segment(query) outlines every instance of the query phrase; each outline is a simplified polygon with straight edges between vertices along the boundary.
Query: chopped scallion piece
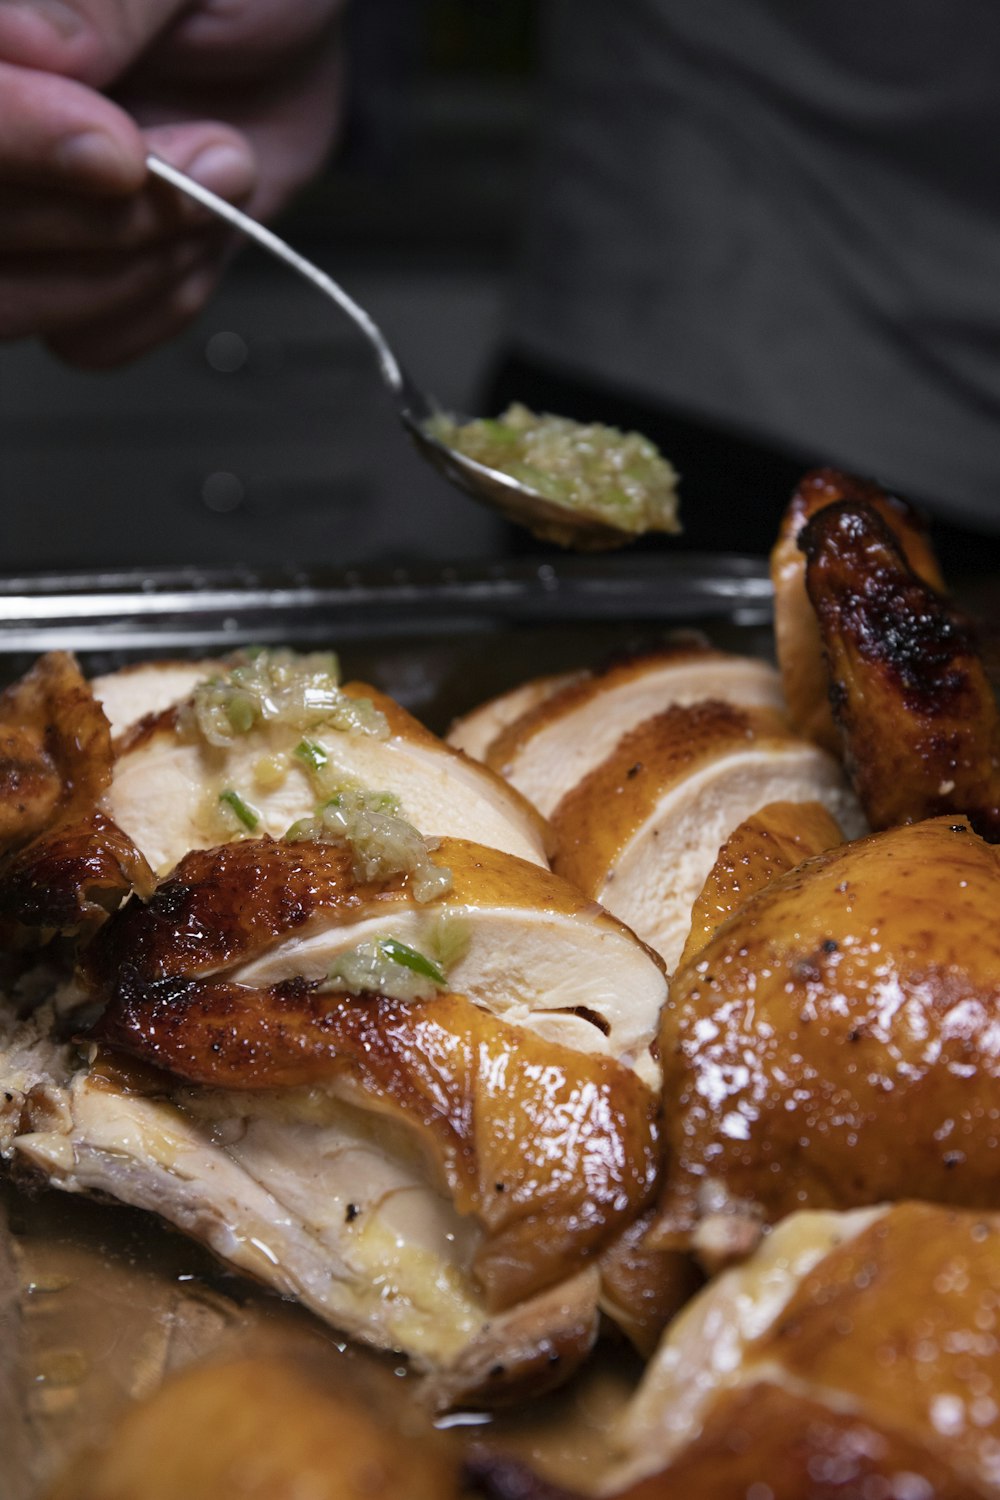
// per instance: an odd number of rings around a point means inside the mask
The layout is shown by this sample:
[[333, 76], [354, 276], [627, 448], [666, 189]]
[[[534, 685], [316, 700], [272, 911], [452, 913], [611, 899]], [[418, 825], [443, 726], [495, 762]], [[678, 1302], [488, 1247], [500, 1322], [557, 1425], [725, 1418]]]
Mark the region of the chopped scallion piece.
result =
[[315, 772], [321, 771], [329, 762], [329, 755], [322, 745], [315, 741], [304, 738], [296, 747], [294, 753], [309, 769]]
[[223, 807], [228, 809], [243, 827], [250, 832], [256, 831], [260, 822], [260, 816], [257, 810], [252, 807], [233, 789], [225, 789], [219, 795], [219, 802]]
[[442, 987], [446, 984], [444, 973], [439, 966], [417, 950], [394, 938], [388, 937], [380, 941], [379, 946], [384, 954], [393, 962]]

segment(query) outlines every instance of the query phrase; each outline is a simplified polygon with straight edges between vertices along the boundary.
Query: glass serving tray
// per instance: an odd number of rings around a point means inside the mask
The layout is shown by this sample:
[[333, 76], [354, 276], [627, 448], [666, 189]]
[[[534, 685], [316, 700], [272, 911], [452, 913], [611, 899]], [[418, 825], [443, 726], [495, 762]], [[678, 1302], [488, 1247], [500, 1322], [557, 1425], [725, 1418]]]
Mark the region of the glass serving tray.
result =
[[[153, 655], [215, 654], [247, 643], [326, 644], [340, 651], [345, 676], [371, 680], [440, 732], [455, 715], [527, 677], [600, 662], [608, 653], [644, 646], [679, 629], [701, 628], [718, 645], [752, 654], [770, 654], [770, 587], [765, 559], [638, 555], [607, 560], [576, 559], [404, 572], [289, 573], [180, 571], [83, 573], [0, 578], [0, 680], [12, 680], [46, 649], [73, 649], [91, 674]], [[359, 1352], [302, 1310], [228, 1272], [194, 1243], [136, 1210], [0, 1183], [0, 1492], [6, 1500], [37, 1500], [63, 1466], [106, 1431], [130, 1400], [150, 1394], [168, 1373], [197, 1359], [269, 1349], [327, 1362], [331, 1380], [355, 1391], [361, 1382], [374, 1403], [408, 1400], [406, 1370], [398, 1359]], [[565, 1392], [498, 1419], [451, 1418], [456, 1443], [487, 1435], [565, 1483], [581, 1482], [603, 1454], [608, 1424], [637, 1377], [638, 1365], [625, 1351], [608, 1348]]]

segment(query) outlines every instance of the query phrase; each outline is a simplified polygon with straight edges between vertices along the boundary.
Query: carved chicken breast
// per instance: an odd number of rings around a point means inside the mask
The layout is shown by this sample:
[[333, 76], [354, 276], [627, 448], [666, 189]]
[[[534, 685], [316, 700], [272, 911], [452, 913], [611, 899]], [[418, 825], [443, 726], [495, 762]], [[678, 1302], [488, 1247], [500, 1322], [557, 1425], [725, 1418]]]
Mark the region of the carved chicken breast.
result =
[[781, 682], [771, 666], [761, 661], [726, 654], [689, 643], [623, 659], [605, 670], [581, 678], [544, 697], [538, 705], [513, 721], [490, 745], [486, 761], [548, 817], [563, 797], [614, 752], [622, 738], [637, 726], [674, 705], [685, 705], [709, 698], [734, 704], [782, 708]]
[[935, 590], [943, 591], [944, 586], [922, 517], [906, 502], [887, 493], [874, 484], [829, 467], [809, 472], [800, 482], [785, 513], [771, 557], [771, 573], [774, 592], [775, 641], [790, 722], [797, 731], [834, 753], [839, 753], [840, 740], [831, 712], [822, 640], [805, 582], [806, 561], [798, 541], [805, 525], [819, 510], [838, 502], [861, 503], [873, 509], [891, 531], [912, 570]]
[[832, 702], [850, 774], [872, 827], [886, 827], [951, 811], [967, 814], [979, 833], [1000, 842], [1000, 712], [969, 625], [928, 583], [911, 570], [891, 532], [870, 508], [845, 503], [821, 509], [801, 532], [800, 543], [806, 558], [806, 582], [825, 650]]
[[776, 1500], [834, 1500], [834, 1496], [971, 1499], [1000, 1495], [996, 1456], [1000, 1434], [1000, 1344], [992, 1333], [1000, 1291], [1000, 1219], [917, 1203], [842, 1213], [798, 1213], [785, 1220], [746, 1264], [719, 1277], [675, 1321], [661, 1345], [617, 1434], [624, 1459], [603, 1485], [603, 1493], [629, 1500], [661, 1500], [680, 1495], [716, 1500], [768, 1494]]
[[[354, 890], [339, 908], [327, 907], [311, 921], [292, 927], [281, 940], [233, 969], [239, 983], [260, 988], [296, 980], [322, 985], [337, 962], [363, 945], [404, 944], [420, 954], [448, 953], [439, 966], [448, 986], [513, 1025], [523, 1025], [566, 1046], [613, 1057], [654, 1083], [659, 1077], [649, 1052], [666, 996], [666, 979], [661, 960], [618, 921], [559, 877], [508, 854], [458, 840], [444, 839], [431, 856], [435, 867], [450, 875], [449, 888], [426, 904], [415, 900], [408, 881], [367, 892]], [[261, 858], [253, 844], [205, 858], [206, 868], [233, 870], [232, 878], [243, 881], [248, 866]], [[267, 859], [284, 868], [288, 846], [266, 849]], [[178, 879], [193, 878], [198, 861], [190, 859], [177, 870]], [[300, 845], [286, 867], [293, 869], [304, 853]], [[131, 939], [126, 935], [120, 956], [125, 960]], [[262, 877], [255, 872], [251, 879], [256, 891]]]
[[674, 977], [660, 1027], [669, 1162], [657, 1242], [677, 1246], [711, 1242], [720, 1226], [771, 1224], [799, 1207], [846, 1208], [908, 1197], [979, 1208], [996, 1204], [997, 1118], [1000, 1104], [1000, 948], [995, 913], [1000, 907], [1000, 856], [961, 819], [942, 818], [881, 833], [818, 855], [763, 889], [734, 914]]
[[190, 849], [211, 846], [227, 835], [219, 820], [219, 798], [238, 799], [245, 827], [279, 837], [296, 822], [312, 815], [325, 793], [316, 783], [319, 765], [329, 796], [335, 786], [361, 786], [394, 794], [407, 820], [426, 834], [464, 837], [544, 865], [546, 830], [535, 810], [494, 774], [446, 746], [394, 702], [367, 685], [346, 684], [341, 693], [348, 703], [361, 703], [364, 721], [341, 729], [320, 721], [307, 732], [255, 725], [219, 744], [206, 743], [177, 708], [142, 723], [121, 747], [104, 807], [159, 872], [169, 869]]
[[739, 708], [724, 702], [710, 701], [670, 709], [646, 721], [622, 739], [614, 752], [561, 801], [550, 820], [555, 841], [553, 868], [624, 921], [673, 967], [690, 931], [692, 906], [726, 837], [749, 815], [777, 799], [799, 802], [819, 801], [850, 831], [862, 826], [858, 809], [836, 762], [821, 749], [791, 734], [774, 710]]
[[[334, 950], [322, 961], [316, 939], [323, 926], [352, 925], [371, 940], [380, 906], [404, 918], [406, 877], [372, 883], [357, 877], [346, 845], [253, 840], [190, 854], [144, 905], [134, 901], [111, 920], [85, 951], [84, 971], [92, 996], [108, 1003], [92, 1034], [102, 1047], [138, 1060], [140, 1071], [107, 1062], [103, 1051], [83, 1065], [70, 1047], [56, 1047], [42, 1017], [8, 1036], [2, 1071], [8, 1093], [6, 1152], [71, 1191], [101, 1191], [155, 1211], [206, 1241], [231, 1263], [267, 1281], [361, 1340], [403, 1350], [432, 1377], [436, 1402], [476, 1390], [488, 1401], [520, 1386], [551, 1383], [584, 1356], [596, 1333], [598, 1278], [593, 1262], [605, 1244], [651, 1201], [658, 1167], [655, 1097], [631, 1069], [606, 1054], [603, 1028], [586, 1023], [596, 1045], [590, 1054], [512, 1024], [452, 989], [427, 956], [395, 937], [382, 940], [406, 981], [432, 979], [428, 991], [406, 999], [388, 996], [384, 967], [368, 994], [326, 982]], [[484, 854], [482, 959], [459, 953], [472, 981], [489, 970], [491, 850]], [[612, 945], [626, 941], [661, 984], [658, 967], [623, 929], [594, 913]], [[478, 909], [467, 900], [463, 919], [475, 930]], [[596, 936], [590, 962], [602, 962]], [[525, 878], [546, 875], [525, 864]]]

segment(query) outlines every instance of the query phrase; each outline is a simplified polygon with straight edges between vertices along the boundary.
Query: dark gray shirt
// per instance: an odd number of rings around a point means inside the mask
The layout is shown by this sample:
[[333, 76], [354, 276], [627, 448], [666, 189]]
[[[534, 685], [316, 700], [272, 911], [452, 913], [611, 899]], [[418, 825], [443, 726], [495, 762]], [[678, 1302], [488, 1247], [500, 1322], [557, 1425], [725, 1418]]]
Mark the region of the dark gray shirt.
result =
[[517, 346], [548, 360], [653, 400], [864, 472], [951, 510], [954, 516], [1000, 529], [1000, 6], [993, 0], [572, 0], [553, 0], [546, 39], [548, 82], [540, 169], [513, 329]]

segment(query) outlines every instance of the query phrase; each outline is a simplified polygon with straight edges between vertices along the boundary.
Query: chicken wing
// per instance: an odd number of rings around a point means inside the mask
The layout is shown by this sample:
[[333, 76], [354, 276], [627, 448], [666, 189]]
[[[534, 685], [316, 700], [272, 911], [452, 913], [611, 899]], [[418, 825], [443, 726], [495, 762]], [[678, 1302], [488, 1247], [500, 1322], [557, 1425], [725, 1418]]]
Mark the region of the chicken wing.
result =
[[798, 732], [836, 754], [839, 750], [839, 737], [830, 709], [828, 680], [824, 662], [822, 641], [805, 585], [805, 561], [798, 542], [804, 525], [821, 509], [840, 500], [866, 504], [875, 510], [890, 529], [914, 572], [938, 591], [945, 589], [922, 517], [906, 502], [888, 494], [876, 485], [829, 467], [809, 472], [799, 484], [784, 515], [771, 556], [771, 573], [774, 592], [775, 641], [790, 722]]
[[835, 717], [841, 732], [848, 769], [872, 827], [881, 828], [953, 811], [967, 814], [977, 831], [994, 842], [1000, 840], [1000, 713], [969, 625], [939, 594], [911, 570], [890, 530], [871, 508], [845, 503], [822, 508], [802, 530], [799, 541], [807, 563], [806, 582], [825, 650]]

